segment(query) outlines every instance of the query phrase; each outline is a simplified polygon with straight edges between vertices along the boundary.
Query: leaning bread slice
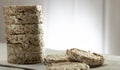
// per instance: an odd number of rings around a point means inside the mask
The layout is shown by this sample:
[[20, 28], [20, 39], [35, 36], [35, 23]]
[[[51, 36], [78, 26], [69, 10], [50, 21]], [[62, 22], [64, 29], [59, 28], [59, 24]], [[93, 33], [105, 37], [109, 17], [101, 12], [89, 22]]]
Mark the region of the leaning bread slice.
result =
[[33, 5], [29, 6], [18, 6], [12, 5], [14, 6], [4, 6], [3, 9], [3, 14], [6, 15], [16, 15], [20, 13], [24, 13], [25, 14], [26, 13], [31, 14], [35, 14], [41, 12], [41, 6], [39, 5], [36, 6], [36, 5], [31, 6]]
[[41, 44], [42, 47], [43, 45], [43, 40], [42, 36], [43, 38], [42, 34], [24, 34], [22, 35], [7, 35], [7, 39], [6, 37], [7, 41], [7, 43], [15, 43], [28, 44], [32, 44], [37, 45]]
[[70, 61], [67, 55], [65, 54], [61, 55], [63, 54], [55, 54], [53, 55], [47, 55], [44, 60], [44, 63], [47, 64], [55, 63], [62, 62], [69, 62]]
[[92, 53], [78, 49], [74, 48], [67, 50], [66, 52], [70, 59], [74, 60], [78, 62], [82, 62], [87, 64], [91, 66], [95, 66], [102, 65], [104, 62], [104, 57], [101, 55], [96, 53]]
[[11, 24], [13, 25], [6, 25], [6, 34], [12, 35], [19, 34], [38, 34], [43, 33], [42, 28], [43, 27], [39, 24], [35, 24], [23, 25], [17, 25]]
[[89, 66], [83, 63], [71, 62], [63, 62], [59, 63], [55, 63], [48, 65], [47, 66], [47, 70], [89, 70], [90, 69]]

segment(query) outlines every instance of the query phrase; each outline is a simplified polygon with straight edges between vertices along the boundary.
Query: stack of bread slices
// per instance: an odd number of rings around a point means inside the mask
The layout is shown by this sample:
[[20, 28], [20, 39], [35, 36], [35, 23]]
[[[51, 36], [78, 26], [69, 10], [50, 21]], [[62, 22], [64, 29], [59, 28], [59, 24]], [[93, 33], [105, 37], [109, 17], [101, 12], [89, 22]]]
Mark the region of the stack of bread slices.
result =
[[43, 46], [44, 46], [43, 42], [43, 38], [42, 23], [42, 19], [41, 6], [6, 6], [4, 7], [3, 8], [3, 12], [6, 25], [6, 32], [7, 48], [7, 59], [9, 63], [20, 64], [26, 64], [42, 62], [43, 60]]

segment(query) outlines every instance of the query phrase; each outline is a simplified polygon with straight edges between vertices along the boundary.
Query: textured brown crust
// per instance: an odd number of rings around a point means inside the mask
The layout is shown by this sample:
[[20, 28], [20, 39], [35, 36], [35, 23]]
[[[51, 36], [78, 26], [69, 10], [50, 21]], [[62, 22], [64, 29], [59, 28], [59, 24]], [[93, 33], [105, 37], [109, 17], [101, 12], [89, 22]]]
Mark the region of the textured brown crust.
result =
[[47, 55], [44, 60], [45, 60], [44, 63], [47, 64], [55, 63], [64, 62], [69, 62], [70, 61], [67, 55], [63, 54], [65, 55], [56, 54], [54, 55]]
[[66, 52], [70, 59], [73, 60], [77, 61], [78, 62], [82, 62], [87, 64], [91, 66], [95, 66], [102, 65], [104, 62], [104, 57], [101, 55], [96, 53], [92, 53], [78, 49], [74, 48], [67, 50]]
[[6, 37], [7, 41], [7, 43], [17, 43], [26, 44], [30, 44], [39, 45], [39, 43], [42, 47], [44, 45], [42, 44], [43, 42], [42, 36], [43, 38], [42, 34], [24, 34], [22, 35], [7, 35], [7, 39]]
[[41, 11], [41, 6], [40, 5], [38, 6], [33, 6], [35, 5], [31, 6], [18, 6], [12, 5], [14, 6], [4, 6], [3, 9], [3, 14], [8, 15], [16, 15], [20, 13], [24, 13], [33, 14], [40, 13]]
[[63, 62], [59, 63], [54, 63], [50, 65], [47, 65], [47, 70], [89, 70], [90, 69], [89, 66], [83, 63], [71, 62]]
[[42, 53], [43, 47], [33, 45], [29, 44], [24, 45], [20, 44], [7, 44], [7, 50], [8, 58], [7, 58], [9, 63], [22, 64], [34, 63], [38, 63], [43, 61], [43, 51]]
[[10, 35], [23, 34], [38, 34], [43, 33], [42, 28], [43, 27], [39, 24], [32, 24], [28, 25], [6, 25], [6, 34]]

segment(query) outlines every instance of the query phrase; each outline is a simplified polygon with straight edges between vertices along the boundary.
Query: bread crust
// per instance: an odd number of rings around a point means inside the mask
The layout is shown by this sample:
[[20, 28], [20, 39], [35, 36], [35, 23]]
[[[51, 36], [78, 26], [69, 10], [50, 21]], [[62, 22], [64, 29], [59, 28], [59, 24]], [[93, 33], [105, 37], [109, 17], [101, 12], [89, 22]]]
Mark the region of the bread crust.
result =
[[69, 57], [71, 60], [76, 60], [74, 61], [85, 63], [89, 65], [90, 66], [96, 66], [103, 65], [104, 61], [104, 57], [102, 55], [95, 53], [93, 53], [81, 50], [79, 49], [73, 48], [68, 50], [67, 49], [66, 53]]

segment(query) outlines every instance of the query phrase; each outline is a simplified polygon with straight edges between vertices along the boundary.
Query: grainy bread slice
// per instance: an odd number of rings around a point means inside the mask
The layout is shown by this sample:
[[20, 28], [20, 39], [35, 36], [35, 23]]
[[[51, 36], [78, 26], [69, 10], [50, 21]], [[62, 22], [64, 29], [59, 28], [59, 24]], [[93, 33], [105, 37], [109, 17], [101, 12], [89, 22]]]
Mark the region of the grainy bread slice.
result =
[[[43, 56], [44, 58], [43, 54], [41, 54], [38, 52], [28, 52], [22, 51], [24, 52], [11, 53], [9, 51], [7, 58], [7, 59], [9, 63], [18, 64], [29, 64], [38, 63], [42, 63], [43, 61]], [[15, 49], [14, 48], [14, 50], [15, 50]]]
[[70, 59], [74, 60], [78, 62], [82, 62], [87, 64], [91, 66], [93, 66], [102, 65], [104, 62], [104, 57], [101, 55], [96, 53], [92, 53], [78, 49], [74, 48], [67, 50], [66, 52]]
[[36, 24], [22, 25], [17, 25], [11, 24], [13, 25], [6, 25], [6, 34], [12, 35], [19, 34], [38, 34], [43, 33], [42, 27], [41, 24]]
[[43, 46], [36, 45], [30, 44], [7, 44], [8, 51], [13, 52], [13, 53], [16, 52], [24, 52], [22, 51], [29, 52], [38, 52], [42, 53], [43, 49]]
[[13, 5], [15, 6], [7, 6], [3, 7], [3, 13], [6, 25], [7, 24], [35, 24], [42, 23], [42, 17], [41, 6], [17, 6]]
[[33, 5], [29, 6], [18, 6], [12, 5], [14, 6], [4, 6], [3, 9], [3, 14], [6, 15], [16, 15], [20, 13], [24, 13], [25, 15], [25, 13], [32, 14], [36, 14], [41, 12], [41, 6], [39, 5], [36, 6], [36, 5], [31, 6]]
[[42, 17], [39, 16], [41, 15], [31, 14], [18, 14], [20, 15], [10, 16], [4, 16], [5, 22], [7, 24], [38, 24], [42, 23]]
[[47, 70], [89, 70], [90, 69], [89, 66], [83, 63], [71, 62], [63, 62], [59, 63], [55, 63], [48, 65], [47, 66]]
[[43, 47], [37, 46], [30, 44], [22, 45], [24, 44], [7, 44], [7, 52], [8, 58], [7, 58], [9, 63], [19, 64], [23, 64], [36, 63], [43, 62], [44, 58], [43, 60], [44, 57], [43, 54], [44, 56], [44, 52]]
[[47, 64], [55, 63], [64, 62], [69, 62], [70, 61], [67, 55], [65, 54], [61, 55], [63, 54], [55, 54], [53, 55], [47, 55], [44, 60], [44, 63]]
[[43, 35], [41, 34], [25, 34], [21, 35], [7, 35], [7, 39], [6, 37], [7, 41], [7, 43], [15, 43], [28, 44], [39, 45], [43, 46]]

